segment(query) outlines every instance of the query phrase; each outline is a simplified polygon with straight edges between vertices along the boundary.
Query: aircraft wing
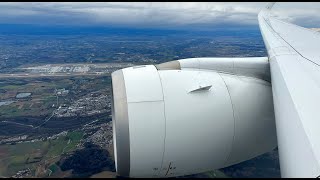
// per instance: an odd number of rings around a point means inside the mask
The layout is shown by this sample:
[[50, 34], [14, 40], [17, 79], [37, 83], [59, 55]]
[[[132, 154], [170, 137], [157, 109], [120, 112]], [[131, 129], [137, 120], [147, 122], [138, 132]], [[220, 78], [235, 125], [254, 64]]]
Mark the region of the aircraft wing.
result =
[[270, 10], [275, 3], [271, 3], [264, 9], [258, 15], [260, 29], [268, 52], [270, 64], [271, 77], [276, 123], [278, 145], [281, 174], [282, 177], [318, 177], [320, 174], [320, 83], [320, 33], [279, 20], [274, 17], [270, 14]]

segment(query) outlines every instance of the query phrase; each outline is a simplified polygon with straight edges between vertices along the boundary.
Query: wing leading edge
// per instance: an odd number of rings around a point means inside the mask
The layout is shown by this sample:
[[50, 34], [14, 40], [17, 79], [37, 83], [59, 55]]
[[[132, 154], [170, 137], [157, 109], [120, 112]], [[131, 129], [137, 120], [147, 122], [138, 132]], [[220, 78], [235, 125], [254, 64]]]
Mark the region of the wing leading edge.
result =
[[270, 15], [270, 10], [275, 3], [271, 3], [258, 14], [259, 25], [269, 57], [273, 95], [277, 130], [277, 135], [281, 175], [283, 177], [318, 177], [320, 173], [320, 111], [320, 47], [318, 44], [320, 41], [320, 33], [315, 32], [277, 19]]

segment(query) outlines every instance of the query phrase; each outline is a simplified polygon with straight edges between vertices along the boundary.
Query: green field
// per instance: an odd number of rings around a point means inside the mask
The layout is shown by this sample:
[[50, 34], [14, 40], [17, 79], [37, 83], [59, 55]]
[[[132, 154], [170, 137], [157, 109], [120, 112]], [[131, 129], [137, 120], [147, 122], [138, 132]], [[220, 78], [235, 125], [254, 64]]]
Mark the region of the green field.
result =
[[11, 176], [20, 170], [28, 168], [33, 169], [37, 169], [41, 163], [42, 165], [44, 161], [50, 164], [46, 164], [52, 172], [52, 174], [59, 169], [55, 164], [55, 163], [63, 153], [71, 152], [75, 150], [76, 146], [82, 138], [84, 132], [78, 131], [73, 132], [69, 132], [66, 136], [61, 136], [57, 139], [44, 141], [34, 142], [21, 143], [13, 145], [0, 145], [0, 176], [4, 176], [6, 177]]
[[57, 172], [57, 170], [58, 172], [60, 168], [58, 168], [60, 167], [55, 164], [51, 164], [53, 165], [49, 166], [49, 168], [47, 168], [51, 170], [51, 174], [53, 174]]
[[83, 136], [83, 132], [77, 131], [72, 132], [68, 133], [67, 137], [70, 139], [70, 143], [68, 145], [65, 149], [64, 151], [67, 152], [73, 151], [76, 147], [76, 146], [80, 140], [81, 140]]
[[209, 171], [211, 172], [202, 173], [208, 178], [230, 178], [222, 172], [218, 170], [213, 170], [215, 171]]

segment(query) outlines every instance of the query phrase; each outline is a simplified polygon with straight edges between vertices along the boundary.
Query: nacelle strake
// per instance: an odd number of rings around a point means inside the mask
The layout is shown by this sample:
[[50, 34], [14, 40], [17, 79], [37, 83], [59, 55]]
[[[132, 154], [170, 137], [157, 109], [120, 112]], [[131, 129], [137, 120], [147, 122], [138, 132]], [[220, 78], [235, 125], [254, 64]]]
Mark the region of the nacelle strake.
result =
[[113, 95], [112, 110], [115, 160], [117, 173], [121, 176], [138, 177], [169, 177], [193, 174], [226, 167], [252, 158], [272, 150], [277, 146], [274, 114], [268, 60], [265, 56], [261, 58], [197, 58], [185, 59], [162, 64], [130, 67], [112, 73], [112, 91]]

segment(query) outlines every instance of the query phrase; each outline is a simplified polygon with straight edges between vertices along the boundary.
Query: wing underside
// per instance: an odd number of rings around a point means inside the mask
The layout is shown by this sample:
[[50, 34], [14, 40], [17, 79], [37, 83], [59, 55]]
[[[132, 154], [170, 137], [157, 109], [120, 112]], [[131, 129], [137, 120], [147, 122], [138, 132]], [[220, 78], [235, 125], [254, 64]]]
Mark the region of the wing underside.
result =
[[275, 112], [277, 131], [278, 146], [280, 161], [281, 177], [316, 177], [320, 175], [320, 142], [318, 139], [320, 136], [320, 48], [320, 33], [282, 21], [270, 15], [270, 10], [273, 4], [261, 11], [258, 16], [260, 29], [268, 52], [270, 64], [271, 77]]

